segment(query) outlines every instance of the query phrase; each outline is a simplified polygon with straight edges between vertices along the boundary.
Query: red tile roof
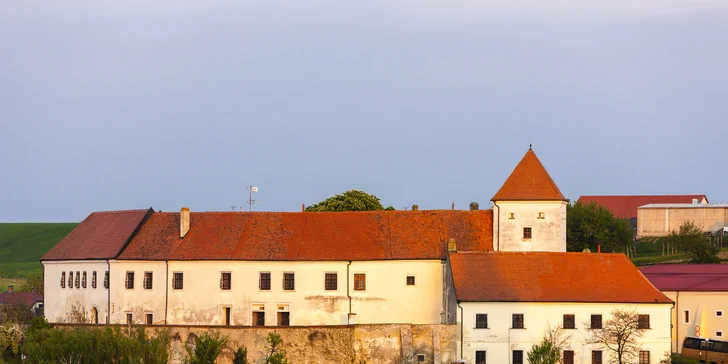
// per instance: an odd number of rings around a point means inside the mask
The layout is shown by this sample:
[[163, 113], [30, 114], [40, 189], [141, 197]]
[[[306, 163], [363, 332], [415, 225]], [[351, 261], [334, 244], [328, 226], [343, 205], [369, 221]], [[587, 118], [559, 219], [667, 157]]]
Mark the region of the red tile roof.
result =
[[179, 239], [179, 213], [153, 213], [118, 259], [168, 260], [281, 260], [288, 261], [430, 259], [446, 259], [447, 239], [454, 238], [464, 249], [480, 251], [492, 250], [492, 210], [464, 211], [430, 211], [324, 212], [286, 213], [266, 212], [257, 213], [239, 212], [203, 212], [190, 214], [190, 229], [184, 238]]
[[698, 200], [707, 199], [706, 195], [624, 195], [620, 196], [616, 195], [614, 196], [581, 196], [577, 202], [588, 204], [594, 202], [610, 210], [616, 217], [629, 218], [637, 218], [637, 207], [654, 203], [691, 203], [693, 198]]
[[26, 306], [31, 307], [38, 301], [43, 302], [43, 296], [33, 292], [5, 292], [0, 295], [0, 304], [21, 304]]
[[110, 259], [116, 257], [130, 239], [148, 214], [151, 214], [152, 210], [136, 210], [97, 212], [91, 214], [41, 258], [41, 261], [50, 260], [65, 260], [82, 259], [86, 260], [99, 259]]
[[510, 175], [498, 192], [493, 196], [492, 201], [523, 200], [558, 200], [565, 201], [566, 199], [563, 195], [534, 152], [529, 149], [528, 151]]
[[649, 282], [624, 254], [543, 252], [491, 252], [485, 253], [459, 252], [450, 254], [450, 258], [457, 299], [461, 301], [498, 302], [570, 302], [619, 303], [668, 303], [672, 302]]
[[663, 291], [698, 291], [702, 292], [709, 291], [728, 291], [728, 264], [660, 264], [640, 268], [641, 272], [659, 289]]

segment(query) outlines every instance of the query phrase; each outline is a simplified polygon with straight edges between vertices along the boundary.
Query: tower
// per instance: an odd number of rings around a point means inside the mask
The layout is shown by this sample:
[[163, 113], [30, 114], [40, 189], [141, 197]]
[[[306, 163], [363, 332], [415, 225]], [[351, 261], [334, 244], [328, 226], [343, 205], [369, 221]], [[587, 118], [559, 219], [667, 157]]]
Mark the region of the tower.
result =
[[492, 199], [494, 215], [493, 228], [493, 246], [495, 251], [539, 251], [566, 252], [566, 207], [568, 202], [548, 173], [532, 149], [529, 149], [502, 186]]

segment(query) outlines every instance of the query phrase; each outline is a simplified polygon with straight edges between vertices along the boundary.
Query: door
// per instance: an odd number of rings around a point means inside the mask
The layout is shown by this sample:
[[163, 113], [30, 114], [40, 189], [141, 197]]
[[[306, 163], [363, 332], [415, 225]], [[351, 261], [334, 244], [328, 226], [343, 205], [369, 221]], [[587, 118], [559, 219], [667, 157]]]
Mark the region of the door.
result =
[[224, 308], [225, 320], [225, 324], [226, 326], [230, 326], [231, 324], [231, 309], [230, 307], [226, 307]]
[[92, 319], [94, 324], [98, 324], [98, 313], [96, 307], [92, 307], [91, 314]]

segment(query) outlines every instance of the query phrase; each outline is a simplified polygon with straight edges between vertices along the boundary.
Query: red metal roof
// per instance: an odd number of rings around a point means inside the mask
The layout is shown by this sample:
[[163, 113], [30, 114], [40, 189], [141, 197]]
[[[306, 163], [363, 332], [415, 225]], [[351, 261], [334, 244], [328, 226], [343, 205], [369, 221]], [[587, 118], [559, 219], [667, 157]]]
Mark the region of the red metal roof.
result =
[[152, 210], [136, 210], [97, 212], [91, 214], [41, 258], [41, 261], [49, 260], [98, 259], [110, 259], [116, 257], [133, 235], [145, 218]]
[[624, 195], [620, 196], [616, 195], [614, 196], [581, 196], [577, 202], [588, 204], [594, 202], [607, 208], [617, 217], [628, 218], [637, 218], [637, 208], [644, 205], [656, 203], [691, 203], [693, 199], [703, 200], [708, 198], [704, 195]]
[[33, 292], [5, 292], [0, 295], [0, 304], [12, 304], [10, 305], [20, 304], [31, 307], [38, 301], [43, 302], [43, 296]]
[[728, 264], [660, 264], [640, 268], [643, 274], [659, 289], [663, 291], [728, 291]]
[[565, 201], [566, 199], [560, 191], [557, 186], [533, 151], [529, 149], [522, 159], [512, 172], [498, 192], [493, 196], [492, 201], [523, 200], [558, 200]]
[[464, 252], [450, 253], [450, 258], [457, 299], [461, 301], [492, 302], [568, 302], [631, 303], [670, 303], [673, 302], [653, 286], [648, 281], [624, 254], [543, 252], [490, 252], [486, 253]]
[[138, 260], [285, 260], [290, 261], [424, 259], [442, 259], [446, 257], [446, 241], [452, 237], [465, 249], [479, 251], [492, 250], [492, 210], [464, 211], [439, 210], [435, 211], [314, 212], [262, 212], [258, 213], [240, 212], [203, 212], [190, 214], [190, 230], [183, 239], [179, 238], [179, 213], [153, 213], [148, 220], [120, 255], [119, 259]]

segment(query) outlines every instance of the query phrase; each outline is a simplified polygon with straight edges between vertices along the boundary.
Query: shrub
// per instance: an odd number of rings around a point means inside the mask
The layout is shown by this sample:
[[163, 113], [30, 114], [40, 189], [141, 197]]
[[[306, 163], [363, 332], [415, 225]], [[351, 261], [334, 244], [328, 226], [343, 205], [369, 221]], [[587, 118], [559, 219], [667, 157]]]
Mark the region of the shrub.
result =
[[267, 347], [265, 355], [265, 364], [290, 364], [290, 362], [287, 358], [287, 354], [285, 350], [281, 348], [283, 341], [280, 335], [273, 333], [269, 333], [266, 339], [267, 343]]
[[189, 364], [214, 364], [215, 361], [227, 344], [229, 338], [221, 336], [219, 332], [212, 332], [214, 333], [205, 332], [202, 335], [195, 337], [195, 343], [194, 348], [186, 347], [188, 357], [185, 362]]
[[247, 348], [243, 347], [239, 347], [235, 353], [234, 356], [233, 360], [233, 364], [248, 364], [247, 355]]

